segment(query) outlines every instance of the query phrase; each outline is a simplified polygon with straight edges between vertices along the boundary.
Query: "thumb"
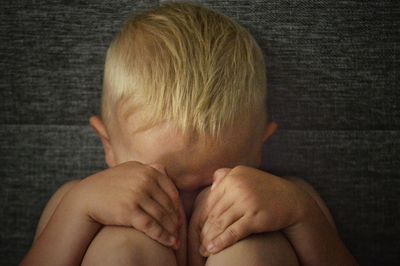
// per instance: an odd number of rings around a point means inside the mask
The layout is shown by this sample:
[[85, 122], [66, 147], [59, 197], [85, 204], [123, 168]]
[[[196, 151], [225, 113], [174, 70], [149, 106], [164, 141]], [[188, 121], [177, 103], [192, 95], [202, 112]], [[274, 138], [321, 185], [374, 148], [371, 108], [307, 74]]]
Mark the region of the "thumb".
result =
[[222, 180], [231, 170], [231, 168], [220, 168], [214, 172], [213, 179], [213, 186], [212, 184], [211, 190], [213, 190], [217, 184], [219, 184]]

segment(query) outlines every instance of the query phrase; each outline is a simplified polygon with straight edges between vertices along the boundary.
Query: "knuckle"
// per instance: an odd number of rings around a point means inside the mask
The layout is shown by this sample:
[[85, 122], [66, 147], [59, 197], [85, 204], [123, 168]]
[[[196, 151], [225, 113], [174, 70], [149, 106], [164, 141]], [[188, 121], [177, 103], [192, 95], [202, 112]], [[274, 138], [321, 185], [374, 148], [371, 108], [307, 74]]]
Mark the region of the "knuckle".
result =
[[158, 220], [159, 219], [161, 221], [162, 221], [166, 218], [167, 218], [168, 215], [162, 210], [160, 209], [158, 209], [155, 214]]
[[214, 213], [209, 213], [208, 218], [211, 223], [214, 223], [214, 221], [216, 217]]
[[158, 227], [155, 227], [153, 228], [154, 232], [154, 236], [159, 239], [163, 239], [163, 237], [164, 233], [162, 228], [157, 226]]
[[230, 238], [231, 239], [234, 241], [238, 239], [238, 235], [236, 231], [231, 228], [227, 228], [227, 232], [229, 237], [228, 238], [226, 237], [222, 239], [221, 238], [221, 243], [222, 241], [223, 245], [225, 245], [229, 244], [228, 241], [229, 243], [229, 238]]
[[220, 231], [224, 228], [224, 224], [223, 221], [219, 220], [215, 220], [217, 221], [214, 221], [213, 225], [215, 228], [216, 229]]
[[154, 221], [151, 219], [150, 218], [146, 218], [143, 222], [143, 224], [142, 225], [145, 230], [149, 231], [154, 225]]
[[218, 219], [209, 219], [209, 223], [212, 228], [217, 231], [222, 231], [220, 230], [224, 228], [224, 222], [222, 220]]
[[239, 172], [239, 173], [247, 169], [248, 167], [241, 165], [239, 165], [235, 167], [231, 170], [235, 173], [238, 172]]

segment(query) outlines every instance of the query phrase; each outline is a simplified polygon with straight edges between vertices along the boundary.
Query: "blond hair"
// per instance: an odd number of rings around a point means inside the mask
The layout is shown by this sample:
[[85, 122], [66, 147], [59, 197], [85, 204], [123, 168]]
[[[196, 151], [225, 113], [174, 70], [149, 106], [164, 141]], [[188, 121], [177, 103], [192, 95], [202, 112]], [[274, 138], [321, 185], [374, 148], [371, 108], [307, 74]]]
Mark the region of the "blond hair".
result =
[[243, 121], [265, 109], [266, 87], [265, 63], [261, 49], [248, 31], [236, 22], [226, 16], [194, 3], [165, 3], [158, 7], [128, 18], [108, 48], [105, 62], [101, 111], [101, 116], [108, 128], [113, 119], [113, 112], [118, 102], [129, 102], [131, 107], [126, 116], [139, 109], [146, 112], [146, 129], [163, 121], [173, 121], [185, 135], [201, 134], [218, 139], [226, 129], [231, 128], [235, 123]]

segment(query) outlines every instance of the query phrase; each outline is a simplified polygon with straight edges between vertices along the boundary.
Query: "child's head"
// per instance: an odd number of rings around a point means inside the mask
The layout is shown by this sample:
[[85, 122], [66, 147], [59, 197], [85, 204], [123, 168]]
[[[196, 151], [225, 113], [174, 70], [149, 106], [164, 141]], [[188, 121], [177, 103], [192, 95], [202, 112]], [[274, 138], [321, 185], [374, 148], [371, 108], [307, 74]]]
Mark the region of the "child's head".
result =
[[232, 167], [239, 164], [258, 167], [260, 163], [262, 143], [276, 130], [276, 124], [267, 122], [266, 105], [266, 81], [265, 66], [262, 51], [248, 31], [228, 17], [196, 4], [182, 3], [169, 3], [130, 18], [126, 21], [108, 49], [105, 63], [101, 109], [101, 120], [94, 116], [90, 121], [103, 143], [107, 165], [112, 166], [129, 160], [163, 164], [180, 189], [193, 190], [211, 183], [213, 170], [223, 167]]

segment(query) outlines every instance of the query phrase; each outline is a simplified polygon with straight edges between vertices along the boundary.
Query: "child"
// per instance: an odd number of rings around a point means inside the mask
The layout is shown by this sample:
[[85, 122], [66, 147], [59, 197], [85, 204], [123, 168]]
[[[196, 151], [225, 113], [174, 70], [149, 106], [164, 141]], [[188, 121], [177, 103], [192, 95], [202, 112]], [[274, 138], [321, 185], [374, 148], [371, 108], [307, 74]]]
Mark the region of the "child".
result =
[[356, 263], [339, 238], [329, 212], [319, 196], [308, 184], [299, 179], [278, 177], [260, 170], [262, 145], [276, 132], [277, 125], [269, 120], [265, 111], [266, 83], [265, 65], [261, 49], [245, 29], [227, 17], [196, 4], [184, 3], [170, 3], [128, 19], [109, 47], [105, 64], [101, 110], [101, 117], [90, 117], [90, 125], [101, 140], [108, 169], [80, 180], [67, 183], [58, 190], [49, 201], [40, 219], [33, 245], [23, 260], [21, 265], [285, 265], [355, 265]]

